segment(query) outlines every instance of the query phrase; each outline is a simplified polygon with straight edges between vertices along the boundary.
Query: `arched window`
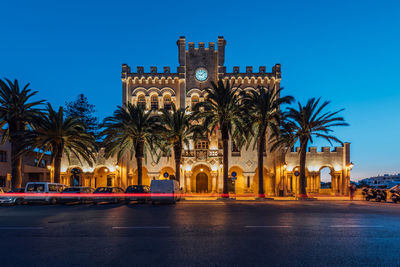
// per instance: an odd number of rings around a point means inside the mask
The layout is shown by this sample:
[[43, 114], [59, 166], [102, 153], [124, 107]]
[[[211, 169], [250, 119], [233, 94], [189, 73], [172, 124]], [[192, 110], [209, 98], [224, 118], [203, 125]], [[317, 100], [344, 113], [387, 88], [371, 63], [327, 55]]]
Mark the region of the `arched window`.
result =
[[142, 108], [145, 109], [146, 107], [146, 103], [145, 96], [143, 95], [139, 95], [141, 96], [138, 96], [137, 106]]
[[159, 106], [158, 100], [158, 96], [157, 95], [153, 95], [152, 97], [151, 95], [151, 109], [154, 110], [158, 110]]
[[171, 96], [167, 95], [165, 95], [163, 100], [164, 104], [164, 109], [167, 110], [171, 110]]
[[192, 111], [194, 107], [198, 102], [199, 104], [199, 97], [195, 95], [194, 96], [193, 95], [191, 99], [191, 103]]

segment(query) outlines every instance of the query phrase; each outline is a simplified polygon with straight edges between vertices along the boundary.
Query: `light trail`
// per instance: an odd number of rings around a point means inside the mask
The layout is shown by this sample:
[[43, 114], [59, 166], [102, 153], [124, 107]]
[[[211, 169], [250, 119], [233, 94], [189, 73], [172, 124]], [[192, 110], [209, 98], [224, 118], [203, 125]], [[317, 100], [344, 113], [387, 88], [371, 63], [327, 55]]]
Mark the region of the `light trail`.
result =
[[9, 197], [16, 197], [20, 198], [29, 197], [46, 197], [69, 198], [77, 197], [84, 198], [88, 198], [121, 197], [200, 197], [198, 198], [205, 197], [218, 197], [222, 198], [239, 197], [257, 197], [257, 194], [223, 194], [213, 193], [207, 194], [185, 193], [4, 193], [0, 194], [0, 198]]

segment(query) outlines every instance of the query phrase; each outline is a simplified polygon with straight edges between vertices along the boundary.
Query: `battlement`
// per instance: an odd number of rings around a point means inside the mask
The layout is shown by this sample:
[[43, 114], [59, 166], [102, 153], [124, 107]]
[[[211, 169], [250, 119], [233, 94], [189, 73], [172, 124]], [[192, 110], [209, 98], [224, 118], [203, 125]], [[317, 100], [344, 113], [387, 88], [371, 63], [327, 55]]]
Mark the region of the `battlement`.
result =
[[[332, 147], [321, 147], [319, 152], [317, 147], [309, 147], [307, 151], [307, 153], [343, 153], [345, 148], [345, 146], [349, 146], [349, 143], [344, 143], [344, 145], [336, 147], [330, 148]], [[299, 153], [300, 151], [300, 147], [293, 147], [292, 149], [291, 147], [290, 153]]]
[[209, 42], [207, 48], [204, 42], [197, 42], [197, 46], [195, 42], [188, 42], [186, 47], [186, 40], [185, 36], [180, 36], [177, 42], [178, 48], [178, 57], [180, 66], [186, 66], [186, 53], [192, 54], [201, 53], [209, 53], [214, 54], [214, 53], [218, 54], [218, 66], [223, 66], [225, 59], [225, 51], [226, 41], [223, 36], [219, 36], [217, 43], [213, 42]]
[[205, 44], [205, 42], [199, 42], [198, 41], [197, 46], [195, 42], [188, 42], [188, 51], [195, 50], [209, 50], [214, 51], [215, 49], [215, 42], [209, 42], [207, 47]]
[[226, 67], [221, 68], [221, 73], [220, 78], [230, 79], [234, 78], [235, 79], [243, 78], [253, 79], [251, 78], [257, 79], [262, 78], [262, 79], [266, 78], [271, 79], [273, 78], [277, 80], [282, 78], [281, 77], [281, 65], [279, 64], [275, 64], [272, 68], [272, 72], [266, 72], [266, 66], [259, 66], [258, 71], [259, 72], [253, 72], [253, 66], [246, 66], [245, 71], [246, 72], [240, 72], [240, 68], [239, 66], [235, 66], [233, 67], [233, 71], [231, 73], [227, 72], [226, 71]]
[[157, 67], [153, 66], [150, 67], [150, 72], [145, 72], [143, 66], [137, 66], [137, 68], [136, 72], [131, 72], [131, 68], [126, 64], [122, 64], [122, 68], [121, 77], [123, 79], [133, 78], [131, 79], [140, 78], [138, 79], [145, 78], [151, 78], [155, 79], [156, 78], [160, 79], [163, 78], [176, 78], [178, 77], [178, 73], [171, 73], [170, 68], [171, 67], [167, 66], [163, 67], [163, 71], [159, 73]]

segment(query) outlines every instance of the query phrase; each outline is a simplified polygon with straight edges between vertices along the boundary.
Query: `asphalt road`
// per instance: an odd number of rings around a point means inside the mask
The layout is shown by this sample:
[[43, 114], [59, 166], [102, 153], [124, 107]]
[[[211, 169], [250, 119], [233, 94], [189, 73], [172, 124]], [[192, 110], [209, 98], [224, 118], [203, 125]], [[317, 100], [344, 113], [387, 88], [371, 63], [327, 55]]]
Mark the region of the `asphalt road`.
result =
[[250, 202], [181, 202], [175, 205], [106, 205], [28, 206], [0, 207], [0, 266], [228, 266], [396, 266], [400, 266], [400, 204], [356, 202], [335, 202], [319, 201], [305, 202], [283, 201], [267, 201], [262, 203]]

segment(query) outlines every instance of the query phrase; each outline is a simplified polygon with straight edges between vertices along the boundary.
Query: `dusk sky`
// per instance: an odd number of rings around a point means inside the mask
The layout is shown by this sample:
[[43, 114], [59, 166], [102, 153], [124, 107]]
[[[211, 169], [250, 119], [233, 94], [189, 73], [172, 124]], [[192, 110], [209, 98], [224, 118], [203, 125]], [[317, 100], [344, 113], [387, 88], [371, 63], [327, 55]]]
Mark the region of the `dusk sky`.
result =
[[[223, 35], [227, 41], [226, 52], [226, 69], [231, 72], [233, 66], [239, 66], [243, 71], [247, 65], [257, 69], [261, 65], [266, 65], [269, 72], [275, 63], [282, 63], [282, 84], [284, 92], [303, 102], [312, 96], [331, 101], [330, 110], [346, 108], [342, 114], [351, 126], [336, 129], [335, 133], [342, 141], [351, 142], [351, 159], [355, 165], [351, 175], [353, 179], [388, 173], [400, 173], [400, 78], [400, 1], [312, 1], [80, 1], [3, 1], [1, 5], [0, 26], [0, 78], [18, 79], [20, 84], [31, 83], [31, 88], [39, 91], [38, 98], [49, 100], [55, 107], [75, 99], [79, 93], [84, 93], [96, 107], [100, 119], [110, 115], [122, 101], [121, 64], [128, 63], [134, 71], [139, 64], [149, 73], [150, 66], [157, 66], [160, 71], [163, 66], [170, 66], [174, 72], [178, 64], [178, 51], [176, 43], [179, 36], [186, 36], [186, 41], [201, 42], [216, 42], [218, 36]], [[330, 145], [323, 142], [316, 142], [317, 146]]]

